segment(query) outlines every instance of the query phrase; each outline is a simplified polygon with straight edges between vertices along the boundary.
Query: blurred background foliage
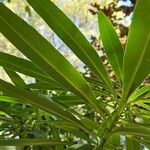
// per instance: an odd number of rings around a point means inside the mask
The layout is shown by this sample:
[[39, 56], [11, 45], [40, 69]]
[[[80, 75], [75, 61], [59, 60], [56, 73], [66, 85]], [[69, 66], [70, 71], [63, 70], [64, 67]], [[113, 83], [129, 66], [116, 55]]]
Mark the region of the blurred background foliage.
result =
[[[131, 23], [132, 14], [136, 0], [62, 0], [64, 1], [57, 0], [53, 0], [54, 3], [65, 12], [65, 13], [76, 25], [80, 29], [95, 48], [101, 57], [104, 63], [108, 70], [112, 80], [115, 80], [116, 78], [106, 58], [106, 56], [103, 50], [101, 39], [99, 36], [97, 17], [99, 10], [101, 10], [109, 17], [113, 24], [120, 38], [122, 44], [125, 45], [129, 28]], [[80, 139], [72, 134], [64, 132], [65, 128], [69, 129], [69, 126], [60, 126], [59, 122], [53, 125], [55, 118], [40, 110], [36, 108], [32, 108], [28, 105], [16, 103], [16, 104], [1, 102], [0, 107], [0, 137], [20, 139], [18, 138], [31, 138], [36, 137], [45, 138], [60, 138], [64, 140], [73, 141], [71, 140], [77, 141], [81, 140], [83, 143], [86, 142]], [[33, 9], [29, 6], [25, 0], [0, 0], [1, 2], [5, 3], [8, 7], [36, 29], [50, 42], [80, 71], [87, 76], [94, 76], [88, 69], [68, 48], [46, 24]], [[1, 33], [0, 35], [0, 51], [2, 51], [16, 56], [25, 58]], [[77, 110], [80, 114], [85, 115], [90, 118], [99, 119], [99, 116], [97, 116], [87, 108], [81, 105], [77, 105], [77, 106], [71, 109]], [[15, 149], [21, 149], [28, 150], [32, 149], [39, 150], [54, 149], [59, 150], [60, 146], [50, 147], [31, 147], [28, 146], [24, 147], [19, 147]], [[69, 94], [65, 91], [61, 91], [53, 90], [48, 94], [55, 96], [64, 95]], [[0, 68], [0, 78], [4, 79], [11, 82], [11, 81], [2, 68]], [[20, 74], [23, 79], [25, 79], [26, 83], [34, 83], [35, 81], [31, 77], [25, 76]], [[145, 83], [149, 83], [150, 81], [148, 78]], [[46, 91], [42, 90], [39, 92], [43, 93]], [[8, 109], [3, 110], [3, 106]], [[3, 147], [2, 150], [8, 149]], [[13, 150], [13, 146], [9, 149]], [[147, 123], [150, 123], [147, 118]], [[111, 105], [115, 104], [110, 104], [110, 108], [111, 110]]]

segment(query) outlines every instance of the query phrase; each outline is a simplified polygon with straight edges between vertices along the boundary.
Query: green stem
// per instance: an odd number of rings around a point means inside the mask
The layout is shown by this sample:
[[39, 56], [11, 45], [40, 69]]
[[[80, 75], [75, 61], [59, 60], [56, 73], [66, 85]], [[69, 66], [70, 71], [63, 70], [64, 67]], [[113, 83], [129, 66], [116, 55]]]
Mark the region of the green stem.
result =
[[106, 143], [108, 137], [108, 133], [111, 132], [112, 128], [113, 128], [115, 123], [116, 123], [116, 120], [117, 122], [125, 106], [125, 104], [126, 100], [122, 100], [118, 109], [118, 113], [116, 114], [112, 120], [112, 121], [109, 127], [104, 133], [101, 139], [101, 141], [97, 148], [97, 150], [102, 150], [102, 148], [103, 148], [105, 143]]

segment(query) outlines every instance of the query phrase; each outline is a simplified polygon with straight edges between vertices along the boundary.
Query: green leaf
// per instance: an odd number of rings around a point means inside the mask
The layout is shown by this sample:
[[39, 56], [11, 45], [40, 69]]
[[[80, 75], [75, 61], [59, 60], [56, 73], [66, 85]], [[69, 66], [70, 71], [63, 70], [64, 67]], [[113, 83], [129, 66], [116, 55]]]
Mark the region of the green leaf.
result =
[[41, 97], [35, 94], [34, 93], [27, 90], [22, 89], [18, 87], [12, 85], [0, 79], [0, 90], [3, 92], [9, 94], [7, 95], [12, 95], [16, 98], [21, 100], [22, 101], [30, 104], [43, 110], [47, 112], [55, 115], [61, 118], [73, 123], [80, 128], [81, 128], [87, 132], [89, 131], [84, 127], [80, 121], [75, 118], [71, 113], [62, 109], [62, 107], [54, 102], [43, 97]]
[[85, 102], [80, 98], [76, 96], [54, 96], [51, 98], [55, 101], [56, 101], [60, 103], [69, 106], [67, 105], [72, 106], [81, 104], [85, 104]]
[[40, 89], [45, 90], [67, 90], [61, 86], [51, 84], [44, 82], [40, 82], [38, 83], [34, 83], [26, 85], [27, 88], [35, 89], [42, 90]]
[[106, 88], [106, 86], [100, 79], [89, 77], [84, 76], [85, 80], [92, 85], [101, 86]]
[[13, 83], [17, 86], [24, 88], [26, 85], [26, 83], [24, 81], [16, 72], [5, 68], [6, 69], [4, 69], [7, 74]]
[[140, 150], [141, 148], [140, 143], [130, 138], [126, 137], [126, 150]]
[[18, 99], [13, 97], [7, 96], [0, 96], [0, 101], [3, 102], [15, 103], [13, 104], [17, 103], [19, 103], [17, 102], [21, 100]]
[[149, 99], [148, 98], [150, 99], [150, 91], [148, 92], [147, 93], [144, 97], [145, 98]]
[[[139, 101], [134, 104], [138, 104], [136, 105], [140, 106], [145, 109], [149, 111], [150, 111], [150, 105], [146, 104], [144, 104], [144, 99], [143, 101]], [[150, 101], [149, 102], [150, 104]]]
[[93, 130], [97, 130], [99, 128], [100, 124], [99, 123], [92, 120], [88, 118], [83, 118], [85, 119], [81, 119], [82, 124], [88, 128], [88, 129]]
[[144, 85], [143, 87], [137, 90], [129, 97], [129, 101], [137, 100], [138, 99], [142, 99], [142, 97], [144, 97], [150, 90], [150, 86], [148, 85]]
[[[52, 139], [57, 141], [61, 141], [60, 137], [59, 136], [59, 130], [56, 128], [51, 126], [51, 134], [53, 138]], [[64, 150], [63, 145], [59, 145], [55, 144], [55, 150], [63, 150], [63, 148]]]
[[121, 141], [120, 135], [113, 135], [112, 137], [111, 135], [110, 141], [114, 146], [119, 147], [120, 145], [120, 139]]
[[0, 111], [0, 115], [6, 115], [6, 113], [2, 111]]
[[80, 131], [82, 130], [78, 130], [74, 124], [67, 122], [65, 122], [61, 120], [56, 120], [58, 121], [50, 121], [46, 122], [48, 125], [56, 127], [58, 131], [58, 128], [64, 131], [67, 131], [72, 134], [76, 136], [77, 137], [79, 137], [91, 142], [93, 141], [89, 138], [88, 134], [87, 134], [83, 132]]
[[33, 0], [27, 0], [28, 2], [34, 9], [44, 20], [49, 26], [65, 43], [77, 56], [80, 60], [84, 62], [97, 76], [105, 82], [112, 92], [114, 95], [115, 93], [112, 84], [109, 78], [106, 70], [103, 64], [95, 50], [92, 46], [83, 35], [79, 30], [71, 21], [54, 3], [49, 0], [37, 0], [31, 1]]
[[110, 135], [115, 134], [130, 135], [137, 136], [146, 137], [150, 137], [150, 127], [144, 126], [140, 124], [139, 126], [135, 126], [137, 125], [130, 127], [124, 127], [116, 129], [112, 132], [111, 131]]
[[99, 15], [98, 16], [99, 26], [100, 36], [102, 39], [103, 44], [105, 52], [106, 52], [108, 58], [110, 63], [120, 82], [122, 82], [122, 72], [123, 58], [124, 52], [121, 44], [119, 40], [119, 38], [112, 24], [108, 18], [106, 17], [104, 13], [100, 11]]
[[135, 9], [133, 19], [129, 33], [127, 44], [125, 52], [123, 68], [123, 98], [126, 99], [127, 99], [130, 94], [138, 87], [149, 74], [150, 72], [150, 49], [149, 51], [150, 43], [150, 15], [147, 14], [149, 14], [150, 6], [150, 1], [148, 0], [143, 0], [145, 1], [139, 0], [138, 0]]
[[65, 121], [61, 120], [57, 120], [55, 121], [44, 121], [44, 123], [46, 123], [51, 126], [54, 126], [61, 129], [69, 131], [77, 131], [77, 129], [72, 123]]
[[53, 46], [34, 29], [5, 6], [1, 3], [0, 4], [0, 30], [5, 37], [15, 46], [27, 57], [42, 70], [48, 75], [54, 79], [69, 90], [81, 97], [85, 100], [89, 101], [89, 102], [93, 107], [98, 112], [103, 116], [104, 116], [103, 110], [96, 100], [94, 95], [85, 80], [77, 70], [59, 53]]
[[119, 148], [120, 146], [120, 135], [112, 135], [114, 136], [110, 136], [107, 140], [104, 146], [105, 149], [108, 150], [106, 149], [111, 150], [121, 149]]
[[[25, 113], [24, 112], [17, 109], [13, 109], [9, 103], [1, 103], [0, 106], [0, 110], [4, 112], [11, 117], [15, 116], [13, 115], [18, 116], [24, 116]], [[9, 121], [9, 123], [10, 123], [10, 122]]]
[[97, 136], [102, 137], [105, 131], [110, 127], [113, 122], [113, 121], [117, 114], [118, 113], [116, 109], [115, 111], [114, 111], [110, 114], [106, 117], [108, 118], [105, 118], [105, 119], [99, 127], [98, 131], [97, 132]]
[[56, 83], [56, 82], [50, 78], [46, 76], [49, 76], [46, 74], [40, 69], [31, 62], [27, 60], [13, 56], [2, 52], [0, 52], [0, 66], [1, 66], [8, 69], [19, 72], [20, 73], [36, 78], [40, 80], [41, 81], [48, 82], [57, 84]]
[[0, 139], [0, 145], [3, 146], [22, 146], [29, 145], [27, 146], [34, 145], [57, 145], [55, 144], [62, 145], [70, 145], [73, 143], [59, 141], [55, 141], [47, 139], [21, 139], [17, 140], [13, 139]]
[[94, 148], [92, 145], [79, 143], [74, 145], [73, 145], [66, 149], [69, 150], [90, 150]]
[[134, 137], [131, 137], [132, 139], [140, 143], [149, 149], [150, 149], [150, 143], [149, 138], [142, 138], [144, 139], [139, 138], [135, 137], [137, 138]]

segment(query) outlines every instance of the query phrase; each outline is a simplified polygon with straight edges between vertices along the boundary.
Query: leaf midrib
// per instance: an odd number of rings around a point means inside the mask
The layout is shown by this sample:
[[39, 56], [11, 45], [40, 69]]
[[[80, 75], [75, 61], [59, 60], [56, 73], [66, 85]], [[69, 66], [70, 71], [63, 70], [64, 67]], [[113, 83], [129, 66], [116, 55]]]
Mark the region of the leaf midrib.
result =
[[[107, 35], [108, 35], [108, 37], [110, 40], [110, 42], [112, 46], [113, 52], [117, 62], [117, 64], [119, 68], [120, 78], [121, 76], [121, 68], [119, 64], [119, 62], [116, 55], [114, 46], [111, 38], [109, 34], [107, 29], [105, 30]], [[105, 26], [108, 26], [104, 23], [106, 22], [103, 22]], [[110, 22], [109, 21], [109, 23], [110, 23]], [[119, 77], [118, 76], [118, 78], [119, 78]]]
[[[51, 67], [55, 70], [57, 71], [56, 72], [62, 76], [65, 80], [68, 80], [66, 81], [74, 87], [77, 87], [69, 80], [60, 72], [56, 69], [53, 68], [56, 68], [51, 64], [50, 64], [49, 63], [49, 62], [46, 58], [46, 60], [45, 59], [42, 55], [40, 55], [41, 54], [36, 51], [36, 47], [35, 49], [30, 43], [27, 43], [29, 42], [25, 40], [23, 36], [22, 38], [22, 34], [21, 36], [20, 33], [18, 33], [10, 24], [9, 26], [9, 22], [8, 24], [6, 20], [5, 22], [5, 18], [4, 18], [1, 16], [0, 16], [3, 21], [18, 35], [24, 42], [34, 50], [34, 52], [41, 56], [42, 58], [42, 60], [43, 58], [45, 62], [46, 61], [46, 64], [47, 63], [50, 65], [51, 65]], [[91, 100], [82, 92], [83, 91], [77, 88], [75, 88], [78, 92], [82, 94], [87, 100], [88, 98], [88, 100], [91, 104]], [[94, 100], [94, 95], [93, 98]]]
[[48, 14], [54, 18], [59, 25], [67, 34], [76, 44], [82, 51], [85, 55], [90, 61], [95, 68], [103, 79], [110, 87], [110, 85], [106, 80], [104, 76], [103, 78], [103, 76], [97, 67], [96, 65], [95, 67], [95, 64], [85, 52], [83, 48], [79, 45], [78, 44], [74, 39], [67, 31], [59, 22], [52, 14], [50, 14], [48, 10], [44, 7], [42, 7], [42, 6], [37, 0], [37, 2], [47, 13]]
[[134, 80], [139, 69], [141, 64], [146, 51], [148, 43], [149, 43], [150, 37], [150, 32], [149, 32], [147, 37], [146, 40], [147, 38], [142, 54], [139, 56], [141, 56], [139, 60], [136, 68], [133, 74], [131, 79], [130, 79], [128, 88], [127, 89], [125, 95], [124, 93], [124, 98], [125, 100], [127, 96], [131, 87]]

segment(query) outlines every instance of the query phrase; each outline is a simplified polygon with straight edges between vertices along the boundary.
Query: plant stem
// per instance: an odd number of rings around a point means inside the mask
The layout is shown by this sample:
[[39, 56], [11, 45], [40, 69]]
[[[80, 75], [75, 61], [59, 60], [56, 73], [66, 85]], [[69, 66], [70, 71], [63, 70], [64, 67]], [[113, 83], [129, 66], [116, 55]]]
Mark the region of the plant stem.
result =
[[111, 132], [112, 128], [113, 128], [115, 123], [119, 118], [125, 106], [125, 104], [126, 100], [122, 100], [118, 109], [118, 113], [116, 114], [112, 120], [112, 121], [108, 129], [106, 130], [105, 131], [101, 139], [101, 141], [97, 148], [97, 150], [102, 150], [103, 147], [106, 142], [106, 141], [108, 137], [108, 133]]

